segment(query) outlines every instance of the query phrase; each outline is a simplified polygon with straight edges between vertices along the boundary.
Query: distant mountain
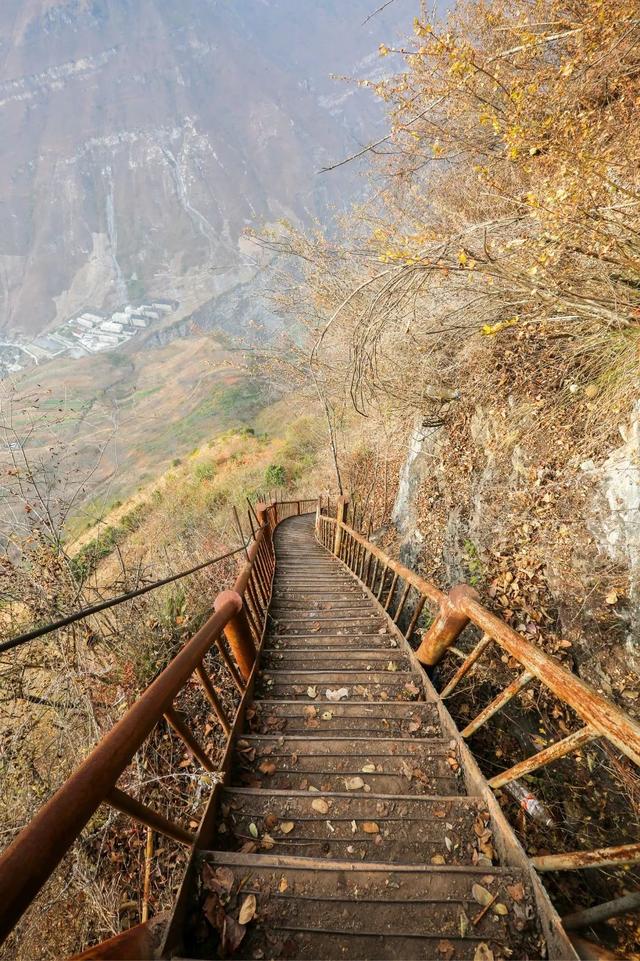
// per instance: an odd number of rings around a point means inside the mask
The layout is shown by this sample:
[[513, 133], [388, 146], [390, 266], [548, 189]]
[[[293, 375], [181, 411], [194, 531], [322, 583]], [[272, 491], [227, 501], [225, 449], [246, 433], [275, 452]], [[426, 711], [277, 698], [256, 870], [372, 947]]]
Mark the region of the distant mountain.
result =
[[331, 74], [373, 75], [383, 67], [376, 54], [379, 42], [410, 26], [418, 0], [398, 0], [363, 26], [364, 19], [382, 4], [372, 0], [4, 0], [0, 5], [0, 329], [32, 334], [84, 307], [109, 307], [147, 295], [170, 297], [198, 306], [248, 276], [237, 268], [243, 256], [238, 241], [245, 226], [285, 217], [326, 219], [333, 205], [344, 207], [356, 190], [355, 171], [348, 166], [329, 176], [314, 175], [322, 164], [342, 158], [378, 132], [383, 110], [369, 94], [329, 79]]

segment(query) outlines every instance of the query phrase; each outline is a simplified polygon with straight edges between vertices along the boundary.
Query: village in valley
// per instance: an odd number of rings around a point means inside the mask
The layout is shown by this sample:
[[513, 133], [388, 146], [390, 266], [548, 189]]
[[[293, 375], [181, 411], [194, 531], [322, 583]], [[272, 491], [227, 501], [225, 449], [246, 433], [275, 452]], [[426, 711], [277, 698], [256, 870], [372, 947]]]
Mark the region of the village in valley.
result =
[[30, 340], [22, 338], [11, 341], [6, 340], [0, 341], [0, 377], [47, 361], [62, 355], [78, 358], [103, 351], [117, 349], [152, 324], [173, 313], [179, 305], [176, 301], [159, 299], [136, 305], [126, 304], [112, 311], [90, 309], [77, 314], [58, 327], [42, 333]]

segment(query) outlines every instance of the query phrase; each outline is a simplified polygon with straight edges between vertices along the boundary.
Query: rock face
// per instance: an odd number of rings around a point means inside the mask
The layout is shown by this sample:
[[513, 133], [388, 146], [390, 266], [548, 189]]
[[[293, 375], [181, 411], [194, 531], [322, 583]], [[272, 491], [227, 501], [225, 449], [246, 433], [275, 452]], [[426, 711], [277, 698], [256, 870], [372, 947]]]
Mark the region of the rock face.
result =
[[628, 572], [629, 582], [627, 621], [629, 629], [626, 639], [628, 654], [640, 664], [640, 648], [638, 640], [640, 636], [640, 403], [636, 403], [633, 414], [628, 424], [621, 427], [623, 444], [614, 450], [599, 468], [591, 462], [583, 463], [583, 470], [595, 480], [596, 494], [591, 522], [591, 529], [611, 559]]
[[406, 457], [400, 472], [396, 496], [392, 510], [391, 520], [399, 534], [400, 559], [407, 567], [413, 567], [421, 551], [424, 539], [419, 527], [417, 496], [433, 462], [439, 428], [424, 427], [422, 418], [416, 418], [409, 440]]
[[286, 0], [2, 0], [0, 16], [0, 328], [33, 333], [85, 306], [108, 307], [145, 295], [191, 298], [194, 307], [246, 278], [238, 242], [244, 227], [282, 219], [325, 219], [329, 207], [354, 197], [355, 172], [349, 165], [332, 175], [315, 175], [322, 165], [342, 158], [376, 135], [382, 109], [367, 92], [331, 80], [331, 72], [364, 76], [378, 69], [377, 43], [394, 35], [392, 23], [410, 23], [405, 0], [362, 27], [371, 7], [369, 0], [315, 4]]
[[438, 428], [426, 428], [420, 420], [410, 435], [392, 515], [401, 559], [446, 590], [463, 581], [478, 588], [484, 602], [533, 643], [539, 644], [608, 695], [617, 699], [636, 717], [638, 713], [640, 653], [640, 405], [636, 405], [629, 421], [618, 429], [623, 441], [603, 450], [597, 461], [566, 457], [559, 447], [535, 457], [525, 444], [509, 440], [508, 418], [469, 400], [465, 409]]

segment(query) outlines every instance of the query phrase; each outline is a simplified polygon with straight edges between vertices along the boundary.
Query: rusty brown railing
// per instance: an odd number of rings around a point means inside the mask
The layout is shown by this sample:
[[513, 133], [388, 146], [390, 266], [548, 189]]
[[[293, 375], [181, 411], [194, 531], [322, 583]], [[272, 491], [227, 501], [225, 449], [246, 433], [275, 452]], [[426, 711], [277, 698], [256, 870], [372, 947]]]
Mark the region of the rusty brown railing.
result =
[[[416, 657], [427, 667], [437, 664], [467, 625], [473, 624], [483, 632], [481, 638], [439, 695], [445, 700], [493, 643], [522, 666], [521, 673], [467, 724], [460, 734], [467, 739], [497, 713], [535, 678], [564, 704], [570, 706], [584, 724], [579, 730], [493, 777], [488, 783], [496, 789], [571, 753], [595, 738], [604, 738], [634, 763], [640, 766], [640, 725], [596, 690], [563, 667], [559, 661], [536, 647], [481, 605], [477, 592], [467, 585], [458, 585], [446, 594], [429, 582], [393, 559], [346, 523], [347, 498], [338, 499], [335, 516], [329, 516], [319, 504], [316, 514], [316, 535], [318, 540], [350, 569], [380, 604], [397, 628], [407, 624], [403, 631], [405, 638], [417, 644]], [[610, 848], [588, 851], [576, 851], [533, 858], [532, 862], [538, 871], [563, 870], [640, 863], [640, 844], [625, 844]], [[432, 613], [431, 623], [421, 635], [420, 620], [426, 606]]]
[[192, 845], [194, 834], [117, 788], [117, 782], [155, 726], [164, 718], [205, 770], [215, 771], [215, 766], [183, 717], [174, 707], [175, 698], [195, 674], [227, 739], [231, 734], [234, 720], [228, 716], [204, 664], [205, 655], [215, 647], [241, 697], [247, 688], [263, 638], [275, 567], [272, 533], [278, 523], [288, 514], [315, 510], [317, 501], [301, 501], [300, 510], [287, 510], [299, 502], [256, 504], [254, 512], [258, 526], [247, 552], [246, 560], [231, 590], [222, 592], [215, 600], [214, 613], [58, 790], [19, 834], [0, 857], [0, 944], [4, 940], [69, 850], [100, 805], [104, 803], [182, 844]]
[[298, 500], [278, 500], [274, 502], [276, 507], [278, 522], [279, 522], [291, 516], [315, 512], [318, 502], [318, 498], [309, 498]]

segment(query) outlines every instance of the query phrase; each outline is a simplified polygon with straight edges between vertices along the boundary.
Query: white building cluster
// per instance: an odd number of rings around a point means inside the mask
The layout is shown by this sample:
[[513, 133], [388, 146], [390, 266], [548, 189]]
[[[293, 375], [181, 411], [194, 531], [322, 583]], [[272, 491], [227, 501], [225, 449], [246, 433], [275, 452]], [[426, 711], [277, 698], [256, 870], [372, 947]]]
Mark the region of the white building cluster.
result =
[[27, 366], [39, 363], [63, 354], [75, 357], [80, 357], [106, 350], [113, 350], [122, 345], [151, 324], [173, 313], [179, 305], [174, 301], [159, 300], [134, 306], [129, 303], [111, 312], [88, 310], [74, 316], [61, 326], [37, 337], [32, 342], [0, 342], [0, 377], [9, 372], [16, 372]]
[[135, 306], [128, 304], [109, 314], [100, 314], [93, 312], [85, 312], [69, 320], [67, 325], [72, 335], [86, 352], [93, 353], [108, 349], [114, 349], [133, 337], [137, 333], [148, 326], [150, 322], [159, 320], [161, 316], [171, 314], [175, 308], [175, 303], [161, 301]]

